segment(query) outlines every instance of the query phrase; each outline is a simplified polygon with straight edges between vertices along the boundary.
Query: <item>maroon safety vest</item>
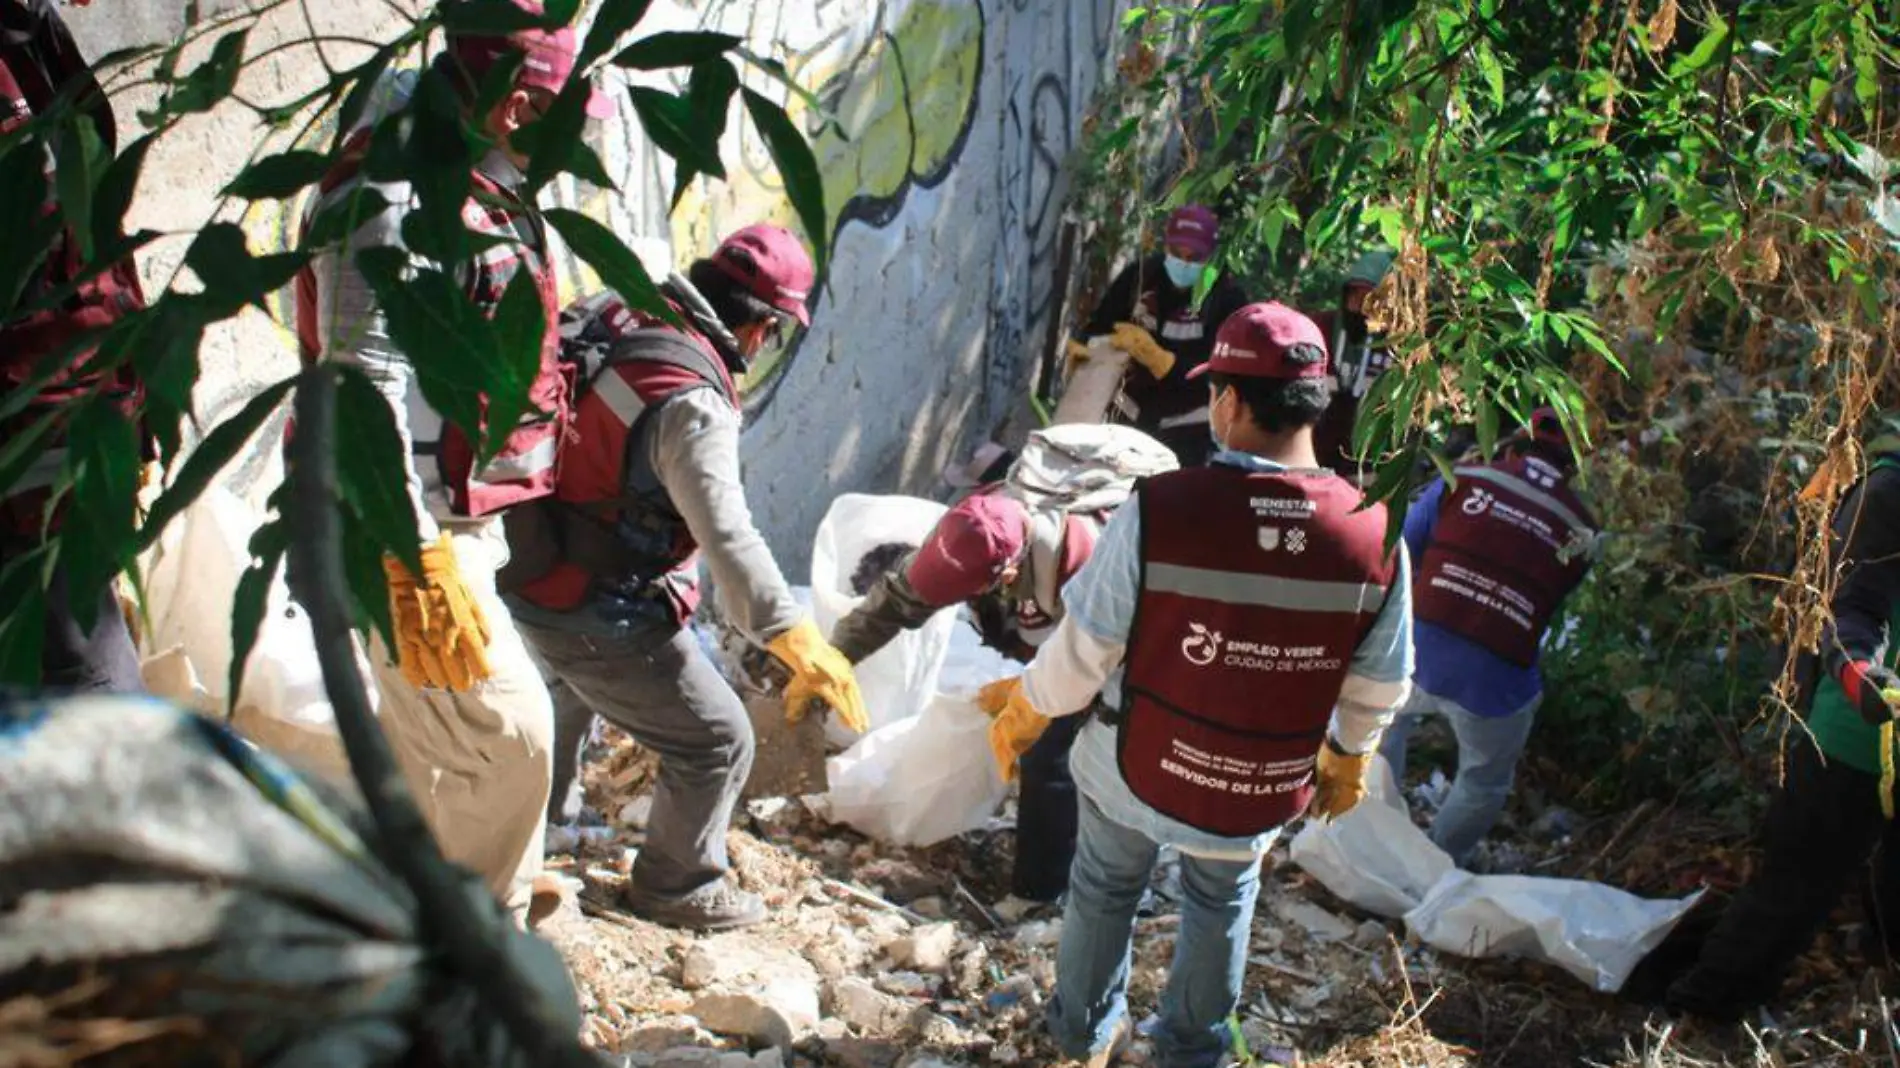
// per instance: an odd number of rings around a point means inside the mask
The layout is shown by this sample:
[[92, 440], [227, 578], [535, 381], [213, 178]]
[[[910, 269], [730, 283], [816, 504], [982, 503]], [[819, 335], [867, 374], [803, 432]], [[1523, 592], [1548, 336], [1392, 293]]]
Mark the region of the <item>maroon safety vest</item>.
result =
[[1447, 491], [1429, 543], [1422, 556], [1414, 583], [1414, 617], [1456, 633], [1520, 667], [1535, 664], [1542, 635], [1563, 598], [1581, 582], [1588, 568], [1597, 527], [1589, 511], [1573, 493], [1559, 468], [1535, 457], [1517, 456], [1489, 464], [1456, 468], [1456, 489]]
[[[711, 342], [694, 332], [674, 329], [610, 296], [585, 302], [581, 335], [604, 343], [604, 361], [580, 392], [571, 440], [553, 500], [535, 505], [549, 523], [541, 535], [561, 540], [565, 557], [540, 577], [521, 584], [515, 592], [532, 603], [556, 611], [574, 610], [595, 588], [628, 597], [663, 595], [677, 624], [686, 624], [698, 607], [697, 544], [645, 457], [646, 416], [676, 395], [694, 389], [715, 389], [736, 411], [741, 405], [737, 386]], [[664, 334], [685, 344], [662, 345], [640, 340]], [[511, 544], [517, 523], [511, 515]], [[576, 308], [565, 314], [573, 322]]]
[[[465, 290], [478, 307], [492, 316], [516, 271], [527, 268], [535, 281], [545, 320], [538, 372], [527, 397], [532, 409], [506, 440], [501, 450], [486, 467], [475, 470], [475, 446], [461, 430], [444, 419], [439, 442], [411, 441], [419, 462], [432, 454], [456, 515], [482, 516], [553, 493], [571, 415], [569, 375], [559, 359], [558, 290], [544, 235], [527, 211], [508, 208], [520, 199], [478, 170], [472, 173], [471, 195], [462, 213], [469, 231], [505, 238], [477, 254], [466, 266]], [[302, 356], [307, 365], [322, 356], [325, 338], [318, 317], [317, 272], [307, 267], [298, 277], [296, 287], [297, 332]], [[343, 160], [324, 180], [306, 218], [305, 225], [323, 208], [347, 195], [360, 179], [361, 156], [370, 132], [362, 131], [347, 149]]]
[[[32, 379], [40, 361], [88, 333], [100, 331], [145, 304], [135, 266], [128, 258], [83, 283], [60, 305], [6, 320], [0, 327], [0, 379], [10, 394]], [[62, 403], [100, 388], [130, 415], [138, 410], [142, 390], [130, 365], [102, 375], [77, 373], [96, 351], [90, 347], [73, 353], [65, 360], [67, 371], [42, 387], [27, 410], [0, 427], [0, 439], [19, 433]], [[21, 127], [57, 93], [57, 85], [77, 77], [91, 78], [87, 71], [46, 71], [23, 50], [0, 44], [0, 135]], [[48, 489], [65, 460], [64, 432], [56, 428], [33, 466], [10, 489], [0, 526], [13, 534], [38, 533]], [[39, 270], [29, 278], [19, 304], [28, 305], [69, 284], [86, 270], [79, 244], [68, 229], [56, 238]], [[52, 175], [54, 160], [47, 152], [48, 198], [31, 209], [48, 216], [55, 211]], [[109, 152], [114, 148], [110, 125], [100, 125], [97, 129]], [[10, 204], [12, 211], [29, 207]]]
[[1385, 602], [1395, 563], [1384, 543], [1386, 520], [1381, 504], [1362, 509], [1361, 492], [1328, 471], [1249, 472], [1219, 464], [1156, 476], [1138, 491], [1141, 525], [1141, 580], [1127, 659], [1117, 753], [1121, 774], [1136, 797], [1162, 814], [1205, 832], [1229, 838], [1250, 837], [1281, 825], [1301, 813], [1312, 796], [1315, 758], [1352, 658]]

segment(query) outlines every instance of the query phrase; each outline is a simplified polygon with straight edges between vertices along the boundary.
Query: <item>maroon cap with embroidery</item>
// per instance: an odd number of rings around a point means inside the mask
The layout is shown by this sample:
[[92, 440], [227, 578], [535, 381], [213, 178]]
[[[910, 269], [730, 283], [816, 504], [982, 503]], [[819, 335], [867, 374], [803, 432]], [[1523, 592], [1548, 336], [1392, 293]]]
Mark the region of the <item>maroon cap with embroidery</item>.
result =
[[1165, 245], [1171, 249], [1176, 248], [1192, 253], [1191, 259], [1195, 262], [1205, 262], [1211, 258], [1215, 249], [1218, 231], [1217, 218], [1211, 210], [1199, 204], [1188, 204], [1177, 209], [1170, 215], [1165, 230]]
[[794, 318], [804, 327], [810, 324], [808, 302], [815, 279], [815, 268], [802, 243], [787, 229], [774, 225], [761, 223], [745, 227], [729, 235], [713, 254], [712, 261], [722, 272], [742, 284], [752, 295]]
[[[1328, 372], [1325, 340], [1318, 326], [1306, 316], [1275, 301], [1248, 305], [1231, 314], [1219, 327], [1209, 361], [1190, 370], [1186, 377], [1193, 378], [1211, 372], [1233, 375], [1285, 379], [1324, 377]], [[1321, 359], [1308, 363], [1296, 363], [1285, 358], [1288, 350], [1297, 345], [1310, 345], [1318, 349]]]
[[968, 497], [946, 512], [910, 562], [906, 576], [917, 595], [932, 605], [945, 606], [969, 600], [991, 589], [1008, 566], [1020, 559], [1027, 541], [1027, 510], [1018, 500], [985, 492]]
[[[520, 55], [523, 60], [514, 80], [517, 88], [536, 89], [557, 95], [562, 92], [573, 75], [579, 49], [577, 33], [570, 25], [556, 29], [523, 29], [503, 36], [451, 34], [447, 40], [450, 51], [475, 79], [480, 80], [503, 56]], [[594, 118], [607, 118], [616, 113], [612, 100], [597, 88], [592, 88], [585, 106], [586, 114]], [[541, 0], [510, 0], [519, 9], [538, 16], [545, 12]]]

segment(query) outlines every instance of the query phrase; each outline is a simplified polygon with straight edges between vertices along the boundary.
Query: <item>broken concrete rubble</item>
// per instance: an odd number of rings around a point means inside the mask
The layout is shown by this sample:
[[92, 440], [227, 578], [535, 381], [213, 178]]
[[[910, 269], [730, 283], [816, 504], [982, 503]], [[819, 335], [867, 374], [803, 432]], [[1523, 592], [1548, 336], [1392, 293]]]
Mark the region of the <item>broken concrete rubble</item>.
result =
[[940, 922], [920, 928], [892, 942], [887, 948], [892, 960], [898, 967], [923, 972], [946, 972], [960, 940], [955, 923]]

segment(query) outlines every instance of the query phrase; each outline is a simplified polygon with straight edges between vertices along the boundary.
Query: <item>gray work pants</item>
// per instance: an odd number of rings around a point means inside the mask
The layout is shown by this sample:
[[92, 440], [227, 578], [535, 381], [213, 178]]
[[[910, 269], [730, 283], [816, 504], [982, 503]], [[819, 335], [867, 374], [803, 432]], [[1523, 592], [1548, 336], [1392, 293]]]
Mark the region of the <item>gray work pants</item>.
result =
[[633, 881], [644, 890], [666, 896], [684, 895], [723, 876], [729, 869], [725, 836], [754, 757], [754, 737], [744, 704], [704, 654], [691, 630], [643, 629], [610, 637], [553, 630], [523, 623], [520, 628], [550, 671], [587, 706], [660, 756], [660, 769], [645, 842], [633, 868]]

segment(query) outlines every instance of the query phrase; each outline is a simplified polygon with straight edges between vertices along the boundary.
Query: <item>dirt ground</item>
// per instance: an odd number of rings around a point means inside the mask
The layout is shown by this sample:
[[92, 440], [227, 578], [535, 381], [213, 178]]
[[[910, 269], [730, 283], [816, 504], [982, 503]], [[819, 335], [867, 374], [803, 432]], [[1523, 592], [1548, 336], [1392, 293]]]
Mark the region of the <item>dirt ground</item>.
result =
[[[932, 1065], [1061, 1065], [1042, 1028], [1061, 923], [1055, 910], [1018, 911], [1005, 901], [1013, 848], [1006, 820], [926, 850], [890, 848], [818, 819], [801, 801], [750, 802], [729, 841], [739, 879], [773, 908], [762, 927], [720, 936], [695, 936], [660, 929], [618, 912], [614, 902], [640, 833], [616, 817], [638, 819], [654, 764], [629, 743], [615, 739], [588, 771], [589, 806], [609, 817], [551, 866], [579, 880], [577, 897], [542, 929], [569, 960], [583, 996], [588, 1041], [636, 1068], [699, 1064], [927, 1068]], [[1655, 1009], [1594, 992], [1556, 968], [1530, 962], [1462, 959], [1404, 942], [1403, 924], [1369, 916], [1336, 899], [1286, 859], [1284, 845], [1271, 856], [1257, 913], [1246, 991], [1237, 1017], [1246, 1063], [1378, 1068], [1463, 1065], [1542, 1066], [1900, 1065], [1900, 1047], [1883, 994], [1894, 980], [1862, 959], [1866, 929], [1846, 907], [1798, 970], [1790, 993], [1772, 1012], [1735, 1029], [1675, 1020]], [[1534, 822], [1520, 804], [1502, 827], [1503, 855], [1529, 873], [1600, 879], [1647, 896], [1677, 896], [1707, 884], [1715, 893], [1684, 925], [1685, 931], [1718, 911], [1720, 895], [1739, 884], [1750, 861], [1740, 834], [1658, 806], [1587, 820], [1557, 838], [1520, 830]], [[1154, 908], [1139, 921], [1131, 1003], [1137, 1019], [1152, 1013], [1173, 945], [1178, 890], [1166, 865], [1156, 874]], [[1148, 1043], [1138, 1040], [1122, 1063], [1153, 1063]]]

